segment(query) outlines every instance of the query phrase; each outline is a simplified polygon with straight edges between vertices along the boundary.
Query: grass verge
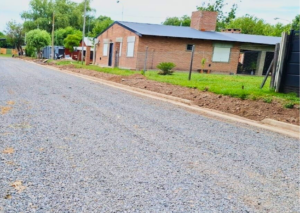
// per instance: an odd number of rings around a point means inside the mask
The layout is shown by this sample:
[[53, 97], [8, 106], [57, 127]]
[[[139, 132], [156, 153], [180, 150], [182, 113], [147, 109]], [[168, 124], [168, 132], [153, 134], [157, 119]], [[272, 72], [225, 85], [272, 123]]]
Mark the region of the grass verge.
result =
[[[263, 89], [259, 88], [262, 81], [264, 77], [256, 76], [225, 75], [193, 73], [191, 81], [188, 80], [188, 72], [176, 72], [172, 75], [167, 75], [165, 76], [157, 74], [157, 71], [146, 71], [145, 75], [147, 79], [171, 84], [185, 87], [198, 89], [204, 91], [209, 91], [218, 94], [239, 98], [243, 100], [248, 99], [254, 100], [261, 99], [265, 102], [270, 103], [274, 100], [278, 100], [284, 104], [294, 105], [299, 103], [300, 100], [295, 93], [285, 94], [281, 93], [277, 93], [273, 90], [269, 90], [270, 79], [269, 77]], [[54, 61], [58, 65], [63, 65], [74, 64], [75, 68], [80, 68], [113, 74], [126, 76], [138, 73], [140, 72], [134, 71], [116, 68], [104, 68], [94, 65], [82, 65], [81, 62], [73, 61]]]
[[0, 57], [12, 57], [12, 54], [0, 54]]
[[80, 68], [97, 71], [100, 72], [108, 73], [112, 74], [128, 76], [134, 74], [138, 73], [137, 72], [129, 70], [116, 68], [107, 68], [101, 67], [94, 65], [88, 65], [88, 66], [84, 64], [82, 66], [81, 62], [73, 61], [51, 61], [54, 62], [58, 65], [66, 65], [73, 64], [76, 68]]

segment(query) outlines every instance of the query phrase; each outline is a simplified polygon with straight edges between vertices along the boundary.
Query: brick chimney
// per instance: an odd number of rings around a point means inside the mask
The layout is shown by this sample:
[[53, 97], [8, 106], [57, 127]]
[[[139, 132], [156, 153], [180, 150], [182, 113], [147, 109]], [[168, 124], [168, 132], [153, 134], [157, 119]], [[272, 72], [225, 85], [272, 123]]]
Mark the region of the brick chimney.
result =
[[194, 11], [196, 12], [192, 12], [191, 21], [190, 27], [197, 30], [204, 31], [215, 31], [216, 29], [217, 17], [218, 13], [217, 12], [205, 11]]
[[223, 29], [222, 32], [225, 33], [231, 33], [240, 34], [241, 33], [241, 29], [236, 29], [232, 28], [230, 29]]

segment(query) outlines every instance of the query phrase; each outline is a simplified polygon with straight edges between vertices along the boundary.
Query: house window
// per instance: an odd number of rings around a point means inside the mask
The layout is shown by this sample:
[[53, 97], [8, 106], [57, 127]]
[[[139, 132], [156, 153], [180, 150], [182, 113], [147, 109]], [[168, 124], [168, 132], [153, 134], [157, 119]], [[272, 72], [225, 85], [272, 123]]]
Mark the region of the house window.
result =
[[194, 44], [187, 44], [186, 49], [188, 51], [192, 51], [193, 45]]
[[228, 62], [230, 61], [230, 57], [231, 49], [232, 45], [230, 44], [214, 44], [213, 54], [212, 61], [215, 62]]
[[103, 46], [103, 56], [107, 56], [108, 54], [108, 43], [104, 43]]
[[127, 38], [127, 57], [134, 57], [134, 48], [135, 36], [131, 36]]

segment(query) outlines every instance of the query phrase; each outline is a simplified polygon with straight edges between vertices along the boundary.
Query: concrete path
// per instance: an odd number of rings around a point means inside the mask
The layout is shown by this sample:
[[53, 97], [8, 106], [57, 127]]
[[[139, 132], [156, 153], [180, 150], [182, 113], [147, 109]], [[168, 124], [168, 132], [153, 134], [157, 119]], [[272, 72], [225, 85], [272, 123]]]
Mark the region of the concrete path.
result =
[[15, 59], [0, 57], [0, 212], [227, 212], [299, 212], [299, 140], [260, 129], [222, 122], [197, 115], [170, 104], [138, 96], [90, 81]]

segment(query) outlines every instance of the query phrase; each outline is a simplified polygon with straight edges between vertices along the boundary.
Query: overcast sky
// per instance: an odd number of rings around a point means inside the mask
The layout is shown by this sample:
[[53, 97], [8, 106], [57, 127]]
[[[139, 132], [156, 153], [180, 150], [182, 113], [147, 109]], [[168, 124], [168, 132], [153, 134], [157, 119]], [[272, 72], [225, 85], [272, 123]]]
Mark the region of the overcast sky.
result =
[[[204, 1], [196, 0], [120, 0], [120, 3], [117, 3], [117, 0], [92, 0], [91, 7], [97, 10], [95, 16], [104, 15], [109, 16], [114, 20], [122, 20], [122, 6], [123, 8], [123, 20], [128, 21], [146, 23], [154, 23], [159, 24], [164, 21], [168, 17], [190, 15], [192, 11], [196, 11], [196, 6], [200, 6]], [[225, 0], [230, 7], [234, 3], [238, 3], [237, 17], [247, 14], [254, 15], [259, 18], [263, 19], [267, 22], [273, 24], [279, 22], [286, 24], [292, 21], [296, 15], [300, 13], [299, 0]], [[0, 0], [0, 31], [4, 31], [7, 22], [13, 19], [19, 22], [24, 22], [20, 17], [21, 12], [29, 9], [29, 4], [30, 0]], [[274, 21], [275, 17], [281, 18], [280, 20]], [[76, 2], [80, 2], [83, 0], [73, 0]]]

